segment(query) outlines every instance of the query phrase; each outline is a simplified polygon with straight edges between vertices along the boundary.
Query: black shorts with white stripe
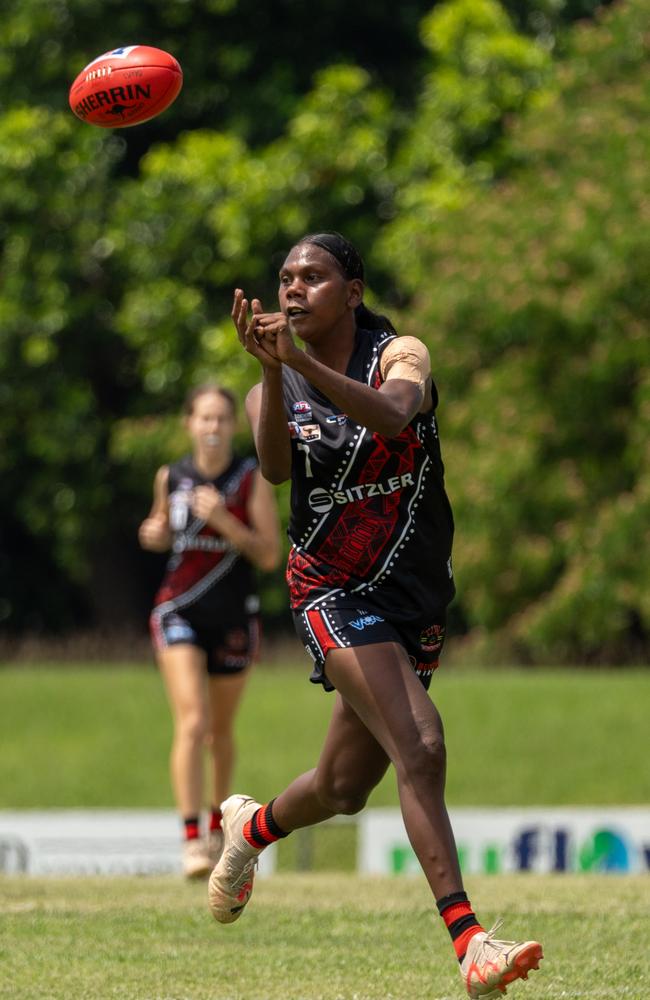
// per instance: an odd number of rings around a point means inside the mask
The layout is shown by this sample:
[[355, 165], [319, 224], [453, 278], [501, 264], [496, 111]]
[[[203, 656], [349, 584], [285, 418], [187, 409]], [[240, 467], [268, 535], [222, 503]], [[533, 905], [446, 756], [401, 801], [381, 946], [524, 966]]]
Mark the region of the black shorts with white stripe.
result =
[[386, 618], [384, 613], [366, 601], [346, 594], [340, 594], [293, 612], [294, 627], [314, 665], [310, 679], [314, 683], [322, 684], [325, 690], [330, 691], [334, 689], [326, 674], [326, 657], [329, 650], [386, 642], [398, 642], [406, 651], [413, 668], [424, 687], [428, 690], [433, 672], [438, 667], [440, 654], [445, 640], [446, 622], [444, 610], [427, 621], [400, 623], [392, 622]]
[[150, 630], [154, 648], [160, 650], [179, 644], [194, 645], [206, 653], [206, 671], [210, 676], [235, 674], [245, 670], [257, 657], [259, 648], [260, 624], [258, 614], [242, 614], [238, 617], [233, 616], [227, 623], [198, 624], [174, 610], [158, 615], [155, 609], [150, 618]]

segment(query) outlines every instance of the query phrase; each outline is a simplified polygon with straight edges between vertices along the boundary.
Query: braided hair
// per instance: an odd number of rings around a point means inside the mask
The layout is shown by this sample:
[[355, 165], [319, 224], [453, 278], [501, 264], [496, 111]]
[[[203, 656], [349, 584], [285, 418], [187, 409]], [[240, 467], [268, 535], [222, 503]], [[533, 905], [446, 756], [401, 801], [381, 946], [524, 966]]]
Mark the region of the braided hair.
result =
[[[336, 260], [344, 276], [348, 280], [358, 279], [365, 282], [365, 270], [363, 260], [355, 247], [338, 232], [329, 232], [304, 235], [295, 245], [310, 244], [323, 249]], [[378, 329], [396, 333], [394, 326], [388, 317], [370, 310], [362, 301], [355, 309], [355, 318], [358, 327], [369, 330]]]

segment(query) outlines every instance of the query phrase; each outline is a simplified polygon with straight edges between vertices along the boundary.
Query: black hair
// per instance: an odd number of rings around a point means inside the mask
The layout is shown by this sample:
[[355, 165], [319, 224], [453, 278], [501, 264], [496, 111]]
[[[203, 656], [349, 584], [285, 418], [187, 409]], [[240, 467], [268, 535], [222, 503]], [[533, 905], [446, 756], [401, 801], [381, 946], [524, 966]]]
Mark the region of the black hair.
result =
[[215, 382], [205, 382], [190, 389], [185, 398], [183, 404], [182, 411], [185, 416], [190, 416], [193, 412], [195, 402], [200, 396], [208, 394], [214, 394], [222, 396], [229, 404], [231, 408], [233, 417], [237, 417], [237, 399], [234, 393], [229, 389]]
[[[306, 234], [297, 242], [296, 246], [306, 243], [317, 246], [329, 253], [337, 262], [344, 276], [348, 280], [358, 279], [365, 282], [365, 269], [363, 259], [355, 247], [347, 239], [337, 232]], [[363, 329], [378, 329], [396, 333], [394, 326], [388, 317], [370, 310], [362, 301], [355, 309], [355, 318], [358, 326]]]

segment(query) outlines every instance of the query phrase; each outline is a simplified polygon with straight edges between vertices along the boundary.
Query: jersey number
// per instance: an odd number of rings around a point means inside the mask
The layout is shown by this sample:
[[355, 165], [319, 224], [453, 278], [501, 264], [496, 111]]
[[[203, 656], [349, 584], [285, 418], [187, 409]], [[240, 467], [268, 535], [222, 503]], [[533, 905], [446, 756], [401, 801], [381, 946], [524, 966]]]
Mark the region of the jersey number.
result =
[[305, 453], [305, 469], [307, 478], [313, 478], [313, 474], [312, 470], [311, 461], [310, 450], [308, 445], [299, 441], [297, 444], [297, 448]]

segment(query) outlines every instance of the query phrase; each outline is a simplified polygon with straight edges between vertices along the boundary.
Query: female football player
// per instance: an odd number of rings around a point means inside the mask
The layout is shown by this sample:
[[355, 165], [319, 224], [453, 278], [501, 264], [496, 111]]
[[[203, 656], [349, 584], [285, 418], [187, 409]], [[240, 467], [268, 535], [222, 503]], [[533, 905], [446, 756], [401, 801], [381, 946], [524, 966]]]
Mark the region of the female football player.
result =
[[[172, 552], [150, 616], [150, 629], [157, 662], [163, 676], [175, 726], [170, 761], [172, 784], [184, 831], [183, 869], [187, 877], [207, 876], [219, 857], [223, 841], [220, 804], [229, 792], [234, 759], [233, 723], [258, 643], [258, 603], [254, 569], [272, 570], [279, 562], [280, 548], [277, 512], [272, 487], [263, 478], [254, 459], [235, 456], [231, 447], [236, 427], [236, 401], [231, 391], [210, 383], [191, 390], [184, 407], [184, 422], [193, 446], [192, 454], [159, 469], [155, 477], [153, 507], [138, 531], [142, 548]], [[204, 784], [203, 760], [206, 743], [211, 757], [211, 806], [206, 837], [201, 835], [200, 816]]]
[[330, 726], [318, 762], [265, 806], [244, 795], [232, 795], [223, 805], [225, 847], [210, 880], [210, 906], [217, 920], [226, 923], [238, 918], [251, 895], [256, 858], [267, 845], [297, 829], [339, 815], [359, 812], [390, 764], [395, 769], [404, 824], [451, 938], [470, 997], [486, 996], [537, 967], [543, 951], [537, 941], [503, 942], [483, 930], [464, 891], [454, 839], [445, 804], [445, 747], [441, 717], [427, 692], [445, 639], [445, 610], [454, 593], [451, 557], [453, 518], [445, 490], [436, 416], [437, 394], [425, 345], [414, 337], [398, 337], [390, 322], [364, 306], [364, 266], [355, 248], [337, 233], [306, 235], [291, 249], [279, 272], [279, 312], [265, 313], [258, 299], [249, 304], [240, 289], [235, 292], [233, 318], [242, 346], [262, 364], [262, 381], [250, 392], [247, 403], [263, 475], [275, 484], [291, 478], [292, 492], [288, 577], [295, 627], [313, 663], [312, 680], [335, 694]]

